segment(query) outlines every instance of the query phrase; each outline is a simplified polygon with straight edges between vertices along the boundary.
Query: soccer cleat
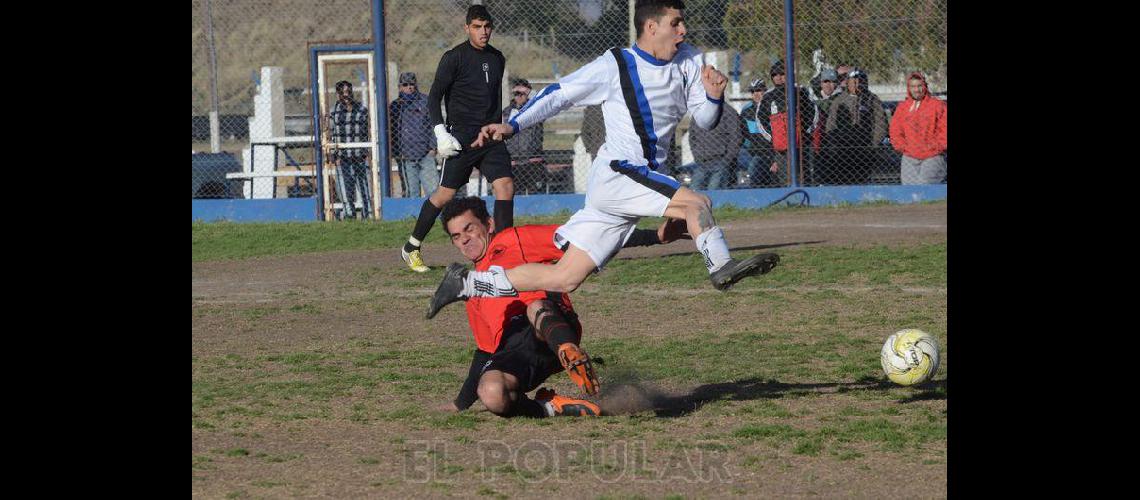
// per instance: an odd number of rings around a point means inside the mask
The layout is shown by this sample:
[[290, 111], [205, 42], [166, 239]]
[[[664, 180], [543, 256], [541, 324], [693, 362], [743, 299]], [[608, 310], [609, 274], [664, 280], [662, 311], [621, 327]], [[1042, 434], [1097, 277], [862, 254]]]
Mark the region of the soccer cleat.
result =
[[468, 271], [464, 265], [457, 263], [452, 263], [446, 270], [443, 279], [434, 294], [431, 300], [426, 318], [431, 319], [436, 315], [441, 308], [453, 302], [464, 301], [467, 299], [462, 294], [464, 287], [464, 280]]
[[411, 252], [406, 252], [402, 246], [401, 249], [401, 256], [404, 261], [412, 271], [421, 273], [429, 271], [431, 269], [424, 264], [421, 251], [418, 249]]
[[765, 274], [777, 265], [780, 257], [774, 253], [761, 253], [743, 260], [732, 259], [718, 270], [710, 274], [710, 279], [715, 288], [723, 291], [728, 289], [743, 278], [754, 275]]
[[575, 344], [567, 342], [560, 345], [558, 351], [558, 358], [574, 383], [584, 392], [591, 395], [597, 394], [600, 386], [589, 356]]
[[552, 389], [546, 388], [542, 388], [537, 391], [534, 400], [546, 406], [547, 402], [553, 411], [553, 416], [601, 416], [601, 410], [597, 404], [583, 399], [575, 399], [564, 396], [558, 395]]

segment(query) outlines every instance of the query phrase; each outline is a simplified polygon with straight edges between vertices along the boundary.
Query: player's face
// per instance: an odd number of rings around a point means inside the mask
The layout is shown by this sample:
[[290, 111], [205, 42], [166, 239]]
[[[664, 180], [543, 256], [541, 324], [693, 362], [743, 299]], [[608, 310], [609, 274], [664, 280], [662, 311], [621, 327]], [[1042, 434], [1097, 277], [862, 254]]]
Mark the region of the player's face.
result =
[[465, 30], [469, 38], [470, 43], [477, 49], [484, 49], [489, 42], [493, 29], [492, 23], [488, 20], [472, 19], [471, 24], [465, 25]]
[[759, 103], [762, 99], [765, 92], [764, 90], [757, 90], [752, 92], [752, 98], [754, 102]]
[[449, 220], [446, 228], [452, 243], [465, 257], [474, 262], [480, 260], [484, 255], [489, 245], [490, 235], [493, 225], [493, 220], [481, 221], [469, 210]]
[[[667, 8], [665, 12], [657, 21], [655, 31], [649, 32], [650, 38], [649, 43], [653, 49], [652, 53], [664, 60], [671, 60], [678, 50], [678, 45], [683, 42], [687, 32], [682, 11], [674, 8]], [[654, 27], [650, 23], [647, 27]]]
[[925, 93], [925, 89], [922, 80], [918, 79], [911, 79], [908, 83], [908, 91], [913, 100], [920, 100], [924, 97]]

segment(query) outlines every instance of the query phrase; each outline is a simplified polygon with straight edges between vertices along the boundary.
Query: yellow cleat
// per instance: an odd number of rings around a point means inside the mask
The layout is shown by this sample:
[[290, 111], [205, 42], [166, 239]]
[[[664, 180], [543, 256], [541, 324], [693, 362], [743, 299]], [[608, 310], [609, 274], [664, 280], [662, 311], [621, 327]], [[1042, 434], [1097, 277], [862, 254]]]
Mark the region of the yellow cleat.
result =
[[412, 271], [421, 273], [429, 271], [431, 269], [424, 264], [421, 251], [417, 249], [411, 252], [406, 252], [401, 246], [401, 256], [404, 261]]

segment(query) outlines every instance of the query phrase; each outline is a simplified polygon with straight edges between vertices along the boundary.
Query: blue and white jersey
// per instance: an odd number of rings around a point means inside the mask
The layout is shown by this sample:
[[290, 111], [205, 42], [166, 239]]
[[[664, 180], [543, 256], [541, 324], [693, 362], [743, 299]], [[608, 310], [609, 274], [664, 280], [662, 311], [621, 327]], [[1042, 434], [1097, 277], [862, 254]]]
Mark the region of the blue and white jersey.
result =
[[546, 120], [564, 109], [576, 105], [602, 105], [606, 136], [593, 166], [617, 160], [632, 166], [648, 166], [649, 170], [658, 171], [664, 164], [672, 143], [676, 127], [686, 113], [692, 112], [695, 124], [706, 129], [712, 129], [719, 119], [722, 101], [707, 96], [701, 78], [703, 54], [690, 44], [682, 43], [672, 61], [661, 61], [636, 46], [608, 51], [591, 62], [544, 89], [527, 103], [509, 122], [515, 132]]

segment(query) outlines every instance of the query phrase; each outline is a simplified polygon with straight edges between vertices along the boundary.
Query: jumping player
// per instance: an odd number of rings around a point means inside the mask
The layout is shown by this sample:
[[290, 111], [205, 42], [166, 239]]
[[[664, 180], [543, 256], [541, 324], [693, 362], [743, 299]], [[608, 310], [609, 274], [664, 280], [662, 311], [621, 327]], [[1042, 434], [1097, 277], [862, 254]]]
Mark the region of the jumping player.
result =
[[[558, 395], [548, 388], [540, 389], [532, 401], [525, 394], [539, 386], [551, 375], [563, 369], [586, 394], [596, 394], [600, 386], [589, 357], [579, 346], [582, 329], [567, 294], [536, 291], [520, 293], [517, 297], [491, 298], [473, 298], [466, 303], [468, 320], [477, 344], [467, 380], [450, 410], [466, 410], [478, 397], [490, 411], [502, 416], [525, 416], [600, 415], [600, 408], [590, 401]], [[497, 232], [483, 200], [477, 197], [452, 199], [443, 209], [442, 222], [454, 245], [481, 270], [493, 264], [510, 266], [531, 262], [549, 262], [562, 257], [563, 251], [553, 246], [554, 225], [528, 225]], [[684, 221], [668, 221], [656, 230], [636, 230], [624, 246], [652, 245], [684, 237]]]
[[[513, 203], [514, 185], [508, 149], [503, 143], [463, 147], [475, 140], [482, 125], [501, 122], [501, 86], [505, 63], [504, 55], [488, 43], [495, 24], [485, 5], [473, 5], [468, 8], [464, 29], [469, 39], [445, 52], [440, 60], [428, 98], [428, 107], [435, 134], [438, 155], [444, 158], [439, 186], [423, 203], [411, 235], [401, 250], [401, 257], [413, 272], [425, 272], [430, 269], [424, 264], [420, 247], [439, 215], [442, 207], [455, 196], [457, 190], [467, 184], [473, 168], [477, 168], [490, 184], [495, 197], [494, 217], [499, 228], [513, 226]], [[441, 101], [448, 107], [446, 125], [441, 110]]]
[[540, 92], [507, 124], [484, 125], [473, 147], [502, 140], [520, 130], [546, 120], [573, 105], [602, 105], [606, 139], [594, 160], [588, 179], [585, 205], [554, 233], [556, 246], [570, 245], [562, 259], [554, 266], [529, 264], [511, 268], [492, 266], [482, 272], [450, 267], [429, 306], [429, 319], [446, 304], [471, 297], [512, 296], [527, 290], [572, 291], [616, 254], [641, 217], [656, 216], [684, 219], [717, 290], [725, 290], [747, 276], [767, 273], [779, 262], [778, 254], [763, 253], [741, 260], [731, 259], [723, 231], [714, 220], [709, 197], [684, 187], [673, 177], [660, 173], [677, 125], [686, 113], [692, 113], [694, 125], [710, 130], [719, 120], [727, 78], [711, 66], [702, 64], [703, 55], [691, 45], [683, 43], [686, 31], [681, 0], [638, 0], [635, 10], [637, 41], [631, 48], [613, 49]]

